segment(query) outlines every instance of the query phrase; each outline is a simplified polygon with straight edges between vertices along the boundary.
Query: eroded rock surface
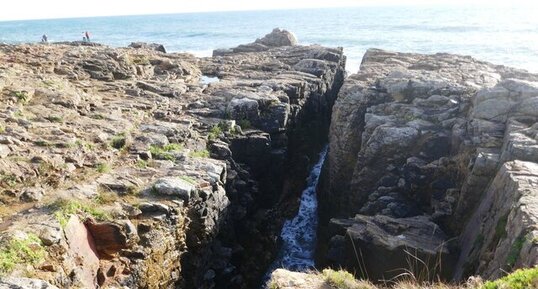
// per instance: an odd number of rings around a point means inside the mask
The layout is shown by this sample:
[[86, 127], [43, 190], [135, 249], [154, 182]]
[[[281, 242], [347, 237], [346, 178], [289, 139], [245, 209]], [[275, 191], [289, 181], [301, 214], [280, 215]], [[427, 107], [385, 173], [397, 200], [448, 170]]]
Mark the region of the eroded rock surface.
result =
[[[316, 152], [320, 137], [327, 131], [331, 108], [343, 80], [345, 60], [341, 49], [299, 45], [289, 32], [276, 30], [256, 43], [264, 47], [263, 51], [250, 53], [235, 51], [222, 56], [200, 59], [188, 54], [164, 53], [157, 45], [136, 43], [130, 48], [115, 48], [77, 43], [42, 45], [0, 45], [0, 229], [5, 237], [23, 232], [35, 234], [42, 244], [32, 244], [46, 251], [44, 258], [29, 259], [3, 273], [20, 278], [29, 269], [33, 276], [61, 288], [92, 287], [167, 288], [254, 288], [273, 256], [284, 213], [271, 209], [283, 198], [295, 199], [308, 168], [310, 150]], [[207, 83], [201, 79], [218, 76], [218, 81]], [[294, 211], [292, 201], [287, 211]]]
[[[350, 255], [348, 234], [372, 250], [390, 250], [392, 243], [383, 241], [391, 233], [365, 238], [364, 230], [332, 233], [327, 228], [330, 218], [341, 218], [332, 221], [349, 228], [364, 227], [365, 219], [371, 218], [382, 227], [414, 218], [424, 218], [438, 225], [442, 233], [437, 241], [447, 243], [448, 255], [455, 257], [462, 248], [461, 260], [454, 267], [457, 279], [472, 274], [478, 274], [490, 278], [519, 267], [536, 265], [538, 261], [534, 253], [533, 233], [536, 227], [537, 210], [524, 208], [533, 208], [537, 191], [532, 185], [535, 166], [529, 163], [511, 163], [512, 159], [536, 163], [536, 138], [535, 129], [538, 115], [533, 109], [537, 92], [538, 76], [522, 71], [479, 61], [470, 57], [445, 54], [426, 55], [399, 53], [370, 49], [365, 55], [359, 72], [347, 78], [334, 107], [330, 132], [330, 150], [321, 182], [322, 235], [326, 243], [321, 243], [322, 251], [332, 256], [332, 264], [345, 264], [346, 256]], [[379, 253], [366, 267], [392, 257], [386, 253]], [[368, 273], [380, 276], [392, 268], [386, 264]], [[402, 235], [413, 234], [413, 227], [399, 227]], [[428, 242], [418, 244], [408, 247], [426, 251]], [[521, 187], [530, 197], [524, 197], [515, 187]], [[525, 177], [514, 177], [521, 168]], [[493, 223], [508, 214], [498, 226]]]

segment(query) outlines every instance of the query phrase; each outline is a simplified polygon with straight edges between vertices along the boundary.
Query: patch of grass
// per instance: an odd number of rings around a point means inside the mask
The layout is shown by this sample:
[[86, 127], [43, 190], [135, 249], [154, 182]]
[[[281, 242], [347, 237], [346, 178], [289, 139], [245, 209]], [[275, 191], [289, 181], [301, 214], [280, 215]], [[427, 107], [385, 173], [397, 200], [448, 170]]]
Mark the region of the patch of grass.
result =
[[9, 188], [15, 187], [18, 181], [16, 175], [7, 173], [0, 173], [0, 185], [4, 186], [5, 187], [11, 187]]
[[39, 263], [45, 258], [46, 252], [40, 239], [35, 234], [27, 234], [26, 239], [17, 239], [15, 238], [11, 240], [0, 249], [0, 273], [8, 273], [12, 271], [17, 264], [29, 264], [34, 265]]
[[521, 250], [525, 242], [525, 237], [523, 234], [517, 238], [516, 239], [512, 245], [509, 254], [507, 258], [507, 265], [509, 268], [513, 268], [519, 257], [520, 253]]
[[95, 207], [95, 204], [83, 204], [79, 201], [75, 200], [70, 200], [60, 199], [53, 203], [51, 207], [55, 210], [54, 214], [56, 218], [59, 222], [62, 228], [65, 228], [69, 219], [70, 215], [76, 214], [79, 215], [91, 215], [96, 219], [102, 221], [111, 220], [111, 216], [107, 213]]
[[219, 138], [222, 133], [222, 128], [218, 125], [214, 125], [209, 131], [208, 136], [208, 140], [215, 140]]
[[33, 143], [36, 145], [42, 147], [48, 147], [52, 145], [47, 141], [43, 140], [42, 140], [38, 140]]
[[336, 271], [331, 269], [326, 269], [321, 272], [326, 282], [333, 287], [339, 289], [375, 289], [376, 287], [370, 283], [366, 281], [360, 281], [356, 280], [354, 276], [350, 273], [344, 270], [340, 270]]
[[143, 169], [148, 167], [148, 162], [145, 160], [141, 159], [137, 161], [136, 166], [136, 167], [141, 168]]
[[180, 176], [179, 178], [194, 185], [198, 184], [197, 183], [196, 180], [191, 177], [187, 176]]
[[183, 145], [177, 143], [173, 143], [160, 147], [161, 146], [151, 145], [150, 147], [150, 151], [152, 155], [152, 157], [156, 159], [167, 160], [175, 160], [175, 153], [180, 151], [183, 150]]
[[96, 114], [89, 116], [93, 119], [101, 120], [106, 118], [101, 114]]
[[140, 65], [149, 65], [150, 63], [150, 61], [148, 57], [144, 55], [131, 55], [131, 61], [133, 64]]
[[97, 165], [96, 170], [100, 173], [106, 173], [110, 172], [111, 168], [109, 164], [107, 163], [100, 163], [98, 164]]
[[64, 122], [63, 117], [59, 116], [48, 116], [50, 117], [46, 117], [44, 118], [51, 122], [56, 123], [62, 123]]
[[251, 129], [252, 127], [252, 126], [251, 122], [247, 119], [243, 119], [238, 121], [238, 124], [241, 128], [243, 130]]
[[26, 91], [13, 91], [12, 90], [11, 95], [17, 98], [18, 100], [18, 102], [20, 102], [24, 104], [28, 102], [29, 98], [28, 92]]
[[127, 144], [127, 138], [126, 133], [119, 133], [113, 137], [110, 143], [111, 146], [119, 150], [123, 149]]
[[196, 158], [206, 158], [210, 157], [210, 154], [208, 150], [200, 150], [198, 151], [194, 151], [190, 153], [190, 156]]
[[75, 143], [75, 147], [76, 146], [87, 149], [91, 151], [95, 148], [95, 144], [94, 143], [86, 142], [81, 140], [77, 140]]
[[493, 281], [488, 281], [479, 289], [517, 289], [538, 288], [538, 268], [529, 268], [517, 270], [510, 274], [500, 279]]
[[113, 203], [118, 200], [118, 195], [114, 192], [106, 190], [104, 190], [100, 192], [94, 199], [97, 204], [109, 204]]

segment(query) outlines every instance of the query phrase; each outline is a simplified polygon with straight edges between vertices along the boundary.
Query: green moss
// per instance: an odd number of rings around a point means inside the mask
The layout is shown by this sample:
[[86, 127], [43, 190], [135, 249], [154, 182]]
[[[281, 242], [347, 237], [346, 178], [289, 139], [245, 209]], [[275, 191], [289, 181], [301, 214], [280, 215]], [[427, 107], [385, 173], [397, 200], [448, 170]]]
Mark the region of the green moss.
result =
[[176, 159], [175, 153], [179, 152], [183, 149], [183, 145], [177, 143], [173, 143], [160, 147], [161, 146], [151, 145], [150, 147], [150, 151], [152, 155], [152, 157], [156, 159], [167, 160], [172, 160], [172, 161]]
[[70, 200], [60, 199], [52, 204], [52, 208], [55, 210], [54, 214], [56, 218], [59, 222], [62, 228], [66, 226], [70, 216], [74, 214], [81, 215], [85, 214], [90, 215], [96, 219], [103, 221], [107, 220], [111, 220], [111, 216], [105, 212], [100, 209], [96, 208], [95, 204], [90, 203], [86, 204], [82, 204], [80, 201], [74, 200]]
[[5, 127], [2, 125], [0, 125], [0, 133], [4, 133], [5, 131]]
[[17, 264], [29, 264], [33, 265], [37, 264], [43, 260], [46, 254], [40, 239], [35, 234], [28, 234], [25, 239], [17, 239], [15, 238], [11, 240], [4, 246], [0, 248], [0, 273], [8, 273], [12, 271]]
[[525, 242], [525, 236], [521, 235], [513, 243], [508, 256], [507, 259], [507, 264], [509, 268], [513, 268], [519, 257], [520, 253], [521, 250]]
[[100, 173], [107, 173], [111, 171], [111, 168], [109, 164], [105, 163], [100, 163], [98, 164], [97, 165], [96, 170]]
[[517, 289], [538, 288], [538, 268], [527, 268], [518, 270], [500, 279], [493, 281], [489, 281], [484, 284], [480, 289]]
[[190, 153], [190, 156], [196, 158], [207, 158], [211, 155], [210, 154], [208, 150], [200, 150], [198, 151], [194, 151]]

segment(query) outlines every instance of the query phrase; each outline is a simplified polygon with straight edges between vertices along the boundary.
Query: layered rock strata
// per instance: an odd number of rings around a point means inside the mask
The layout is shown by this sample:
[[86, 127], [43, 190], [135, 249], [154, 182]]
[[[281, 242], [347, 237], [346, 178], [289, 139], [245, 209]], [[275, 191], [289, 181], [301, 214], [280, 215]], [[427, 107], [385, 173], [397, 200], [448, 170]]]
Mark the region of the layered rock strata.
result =
[[[61, 288], [129, 287], [136, 288], [253, 288], [271, 260], [283, 214], [272, 209], [281, 198], [296, 199], [291, 193], [303, 181], [309, 164], [308, 151], [315, 150], [318, 135], [310, 136], [310, 131], [317, 131], [321, 136], [327, 129], [332, 105], [343, 80], [345, 59], [341, 50], [314, 46], [289, 45], [276, 31], [260, 40], [268, 48], [261, 52], [245, 53], [232, 52], [224, 56], [199, 59], [187, 54], [165, 53], [157, 45], [136, 43], [130, 48], [112, 48], [100, 45], [57, 44], [49, 45], [4, 45], [0, 47], [0, 120], [0, 167], [2, 252], [20, 261], [13, 264], [3, 259], [0, 270], [12, 277], [30, 276]], [[14, 246], [22, 244], [37, 253], [16, 255]], [[290, 171], [300, 172], [296, 179]]]
[[[537, 221], [536, 198], [538, 191], [534, 185], [536, 136], [534, 132], [538, 116], [534, 106], [538, 96], [538, 76], [519, 70], [482, 62], [469, 57], [445, 54], [426, 55], [398, 53], [372, 49], [365, 54], [359, 72], [347, 78], [334, 107], [330, 132], [330, 149], [320, 186], [322, 225], [320, 232], [322, 236], [320, 259], [324, 264], [345, 265], [358, 271], [363, 262], [350, 249], [354, 243], [370, 252], [378, 252], [365, 265], [368, 274], [380, 279], [388, 279], [407, 269], [405, 256], [418, 257], [426, 264], [418, 270], [435, 268], [441, 254], [444, 268], [434, 273], [448, 279], [454, 271], [456, 280], [475, 273], [488, 278], [498, 277], [505, 271], [537, 264], [535, 234]], [[432, 244], [437, 244], [436, 250], [431, 250]], [[431, 234], [417, 233], [430, 230]]]

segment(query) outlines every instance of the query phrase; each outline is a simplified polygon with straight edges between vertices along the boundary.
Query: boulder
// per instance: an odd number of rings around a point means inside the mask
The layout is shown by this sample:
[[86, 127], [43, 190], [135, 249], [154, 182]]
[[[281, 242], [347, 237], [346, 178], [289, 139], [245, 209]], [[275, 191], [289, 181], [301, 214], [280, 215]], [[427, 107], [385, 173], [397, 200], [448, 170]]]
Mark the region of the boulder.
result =
[[275, 28], [272, 32], [268, 34], [263, 37], [256, 40], [255, 43], [257, 43], [272, 47], [288, 46], [292, 46], [297, 45], [298, 42], [296, 36], [292, 33], [288, 31], [283, 29]]
[[154, 192], [161, 195], [176, 196], [184, 200], [184, 201], [188, 201], [195, 189], [195, 185], [187, 181], [180, 178], [172, 177], [166, 177], [157, 180], [152, 187]]

